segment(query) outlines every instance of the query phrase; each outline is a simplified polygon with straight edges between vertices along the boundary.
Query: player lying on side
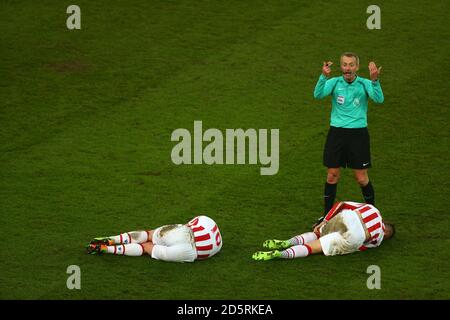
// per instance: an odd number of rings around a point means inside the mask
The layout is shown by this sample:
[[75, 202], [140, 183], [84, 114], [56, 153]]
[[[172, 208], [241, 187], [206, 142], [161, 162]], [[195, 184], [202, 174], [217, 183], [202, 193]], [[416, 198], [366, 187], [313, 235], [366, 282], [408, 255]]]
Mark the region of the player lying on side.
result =
[[153, 230], [145, 231], [132, 231], [109, 237], [102, 237], [93, 239], [87, 247], [88, 254], [102, 254], [107, 253], [116, 255], [139, 256], [146, 254], [157, 260], [176, 262], [191, 262], [211, 257], [221, 250], [222, 246], [222, 238], [217, 224], [210, 218], [206, 216], [198, 216], [189, 221], [187, 224], [175, 224], [162, 226]]
[[294, 237], [288, 240], [266, 240], [262, 246], [273, 251], [263, 251], [255, 252], [252, 257], [255, 260], [269, 260], [277, 258], [291, 259], [309, 256], [311, 254], [323, 253], [327, 256], [342, 255], [377, 247], [385, 240], [392, 238], [395, 233], [395, 225], [383, 221], [379, 210], [372, 205], [352, 202], [340, 202], [335, 204], [325, 217], [323, 221], [315, 227], [313, 232], [308, 232]]

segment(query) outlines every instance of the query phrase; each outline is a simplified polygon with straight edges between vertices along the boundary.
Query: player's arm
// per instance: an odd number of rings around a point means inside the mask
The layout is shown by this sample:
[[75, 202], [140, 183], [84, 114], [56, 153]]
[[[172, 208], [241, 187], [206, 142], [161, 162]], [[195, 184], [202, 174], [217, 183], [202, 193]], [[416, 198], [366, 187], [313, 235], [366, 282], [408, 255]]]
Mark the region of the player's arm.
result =
[[330, 220], [341, 211], [347, 207], [345, 203], [346, 202], [338, 202], [334, 204], [334, 205], [329, 211], [324, 218], [323, 221], [314, 227], [313, 232], [317, 234], [316, 235], [320, 236], [320, 228], [326, 224], [327, 224], [329, 220]]
[[380, 242], [375, 241], [373, 242], [364, 243], [361, 247], [358, 248], [359, 251], [364, 251], [371, 248], [375, 248], [379, 246], [380, 246]]
[[315, 87], [314, 94], [314, 98], [319, 99], [321, 99], [331, 94], [334, 87], [335, 83], [337, 80], [337, 78], [328, 79], [329, 75], [330, 77], [331, 71], [330, 67], [332, 64], [332, 62], [324, 62], [322, 70], [322, 74], [321, 74]]
[[379, 75], [382, 67], [377, 68], [376, 64], [374, 62], [370, 62], [369, 64], [369, 68], [370, 76], [371, 81], [367, 81], [367, 85], [366, 87], [369, 98], [373, 100], [376, 103], [383, 103], [384, 99], [384, 97], [379, 80]]
[[330, 220], [335, 216], [341, 211], [345, 208], [345, 202], [338, 202], [333, 205], [333, 206], [329, 211], [326, 216], [325, 215], [324, 221], [328, 222]]
[[314, 227], [313, 231], [319, 239], [320, 235], [321, 237], [320, 230], [328, 221], [324, 220], [323, 221], [319, 223], [319, 224]]

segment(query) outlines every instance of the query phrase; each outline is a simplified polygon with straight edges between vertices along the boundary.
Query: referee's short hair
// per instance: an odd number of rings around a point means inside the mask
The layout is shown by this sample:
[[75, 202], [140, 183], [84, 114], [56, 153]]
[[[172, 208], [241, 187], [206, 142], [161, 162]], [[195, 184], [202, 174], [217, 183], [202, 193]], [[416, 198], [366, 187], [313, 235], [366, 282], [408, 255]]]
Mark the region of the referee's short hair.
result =
[[346, 56], [347, 57], [354, 57], [356, 61], [356, 64], [359, 65], [359, 59], [358, 55], [352, 52], [345, 52], [341, 55], [340, 59], [341, 61], [342, 57]]

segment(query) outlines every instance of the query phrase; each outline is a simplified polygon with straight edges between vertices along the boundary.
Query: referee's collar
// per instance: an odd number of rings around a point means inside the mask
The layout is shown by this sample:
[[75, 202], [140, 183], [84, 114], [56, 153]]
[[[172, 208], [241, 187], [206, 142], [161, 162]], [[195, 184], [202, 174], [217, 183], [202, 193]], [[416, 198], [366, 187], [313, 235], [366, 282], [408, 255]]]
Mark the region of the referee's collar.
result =
[[347, 82], [344, 77], [343, 74], [341, 77], [344, 82], [345, 83], [349, 85], [351, 85], [357, 82], [359, 82], [359, 77], [360, 76], [356, 75], [354, 80], [351, 82]]

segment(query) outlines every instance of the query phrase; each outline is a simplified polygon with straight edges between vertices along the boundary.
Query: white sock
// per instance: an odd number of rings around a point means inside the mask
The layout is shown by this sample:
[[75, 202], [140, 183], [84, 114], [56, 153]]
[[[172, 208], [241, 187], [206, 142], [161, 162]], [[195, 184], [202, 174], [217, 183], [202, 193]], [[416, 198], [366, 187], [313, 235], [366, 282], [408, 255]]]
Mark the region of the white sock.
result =
[[119, 255], [134, 256], [142, 256], [144, 253], [144, 249], [142, 245], [137, 243], [134, 243], [130, 244], [123, 244], [112, 246], [108, 246], [107, 248], [107, 252], [111, 254]]
[[130, 232], [122, 233], [122, 234], [110, 237], [114, 242], [116, 244], [120, 244], [139, 243], [143, 243], [148, 241], [149, 237], [148, 232], [146, 231], [132, 231]]
[[296, 245], [282, 251], [281, 252], [282, 256], [281, 257], [285, 259], [292, 259], [302, 257], [306, 257], [311, 254], [311, 249], [307, 244], [305, 245]]
[[295, 236], [287, 241], [292, 245], [303, 245], [307, 243], [311, 242], [318, 239], [316, 234], [313, 232], [309, 232], [299, 235]]

